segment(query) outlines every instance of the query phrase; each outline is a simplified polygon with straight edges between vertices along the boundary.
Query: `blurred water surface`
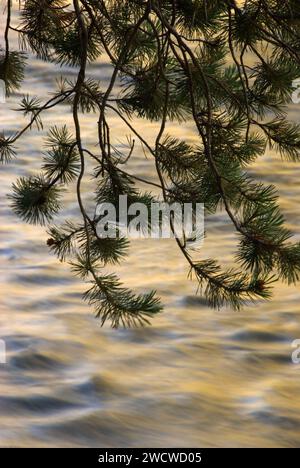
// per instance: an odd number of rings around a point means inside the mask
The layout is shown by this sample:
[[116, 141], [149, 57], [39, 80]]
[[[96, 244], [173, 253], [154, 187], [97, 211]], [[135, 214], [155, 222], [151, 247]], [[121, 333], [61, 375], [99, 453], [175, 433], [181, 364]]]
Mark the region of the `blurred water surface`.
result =
[[[229, 446], [297, 446], [300, 438], [300, 366], [291, 363], [291, 342], [300, 337], [300, 287], [276, 286], [274, 299], [268, 303], [261, 302], [240, 312], [211, 310], [196, 293], [196, 284], [187, 279], [187, 267], [172, 241], [135, 241], [129, 259], [119, 270], [122, 280], [138, 291], [156, 287], [166, 306], [164, 314], [153, 321], [152, 327], [134, 330], [112, 330], [107, 326], [101, 329], [88, 306], [82, 303], [81, 295], [86, 287], [69, 273], [69, 269], [48, 253], [45, 229], [21, 223], [10, 210], [6, 196], [17, 176], [29, 174], [39, 170], [42, 154], [42, 138], [51, 124], [73, 126], [68, 106], [61, 106], [44, 115], [44, 131], [38, 133], [35, 128], [20, 141], [18, 159], [1, 168], [0, 183], [0, 338], [5, 340], [7, 349], [7, 365], [0, 365], [0, 446], [73, 446], [77, 447], [150, 446]], [[289, 226], [300, 241], [300, 201], [299, 165], [282, 162], [278, 156], [269, 152], [252, 171], [258, 178], [278, 185], [283, 210]], [[1, 130], [16, 130], [25, 124], [23, 117], [13, 111], [22, 94], [35, 94], [46, 100], [53, 89], [59, 69], [31, 58], [20, 94], [9, 98], [6, 105], [0, 105]], [[225, 265], [231, 263], [236, 238], [224, 216], [218, 215], [208, 222], [208, 235], [202, 251], [204, 257], [219, 256]], [[138, 176], [151, 178], [154, 173], [153, 162], [145, 159], [142, 151], [136, 151], [130, 167]], [[85, 145], [93, 149], [96, 142], [96, 116], [90, 115], [81, 120]], [[110, 121], [115, 145], [123, 146], [130, 132], [111, 114]], [[173, 135], [193, 141], [195, 137], [190, 123], [167, 129]], [[89, 75], [105, 81], [110, 77], [110, 67], [105, 63], [100, 63], [89, 70]], [[77, 207], [71, 191], [65, 196], [64, 216], [76, 217]], [[136, 122], [148, 141], [153, 141], [155, 125]], [[300, 119], [299, 107], [290, 108], [291, 119]], [[86, 176], [85, 185], [87, 192], [91, 187], [91, 179]], [[74, 71], [62, 68], [61, 72], [76, 76]]]

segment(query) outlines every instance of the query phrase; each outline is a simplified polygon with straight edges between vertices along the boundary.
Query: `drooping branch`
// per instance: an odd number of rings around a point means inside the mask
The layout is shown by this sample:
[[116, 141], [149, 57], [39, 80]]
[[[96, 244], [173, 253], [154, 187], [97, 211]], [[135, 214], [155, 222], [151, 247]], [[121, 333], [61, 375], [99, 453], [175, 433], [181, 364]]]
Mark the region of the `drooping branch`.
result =
[[[47, 151], [42, 168], [42, 174], [20, 180], [14, 185], [12, 197], [14, 209], [24, 219], [30, 222], [50, 223], [58, 214], [63, 196], [62, 191], [71, 181], [76, 181], [76, 196], [82, 219], [76, 225], [66, 220], [62, 226], [50, 225], [48, 245], [60, 259], [69, 261], [75, 274], [92, 283], [85, 297], [95, 308], [102, 324], [109, 319], [113, 326], [145, 324], [162, 309], [154, 292], [138, 295], [123, 287], [116, 275], [105, 274], [103, 268], [109, 263], [116, 264], [127, 256], [127, 238], [100, 238], [96, 230], [97, 219], [85, 206], [82, 185], [87, 165], [93, 166], [93, 196], [96, 204], [109, 202], [116, 205], [120, 195], [126, 195], [131, 203], [142, 202], [148, 207], [157, 197], [138, 188], [137, 182], [155, 189], [166, 203], [204, 203], [207, 215], [223, 209], [239, 238], [235, 269], [224, 270], [215, 259], [202, 259], [203, 251], [193, 251], [186, 237], [174, 239], [204, 295], [213, 307], [229, 305], [237, 309], [246, 302], [270, 297], [270, 287], [276, 278], [294, 283], [300, 276], [300, 245], [290, 243], [291, 234], [285, 226], [279, 207], [275, 187], [256, 182], [248, 173], [248, 166], [265, 153], [267, 146], [274, 148], [288, 160], [300, 161], [300, 126], [287, 121], [286, 104], [290, 101], [294, 80], [300, 76], [300, 50], [297, 30], [300, 6], [292, 0], [287, 2], [252, 0], [241, 5], [231, 0], [204, 0], [196, 3], [191, 0], [104, 1], [76, 0], [69, 6], [62, 0], [45, 0], [42, 6], [34, 0], [27, 0], [20, 5], [21, 23], [16, 27], [11, 24], [10, 1], [7, 13], [5, 67], [1, 64], [10, 90], [17, 89], [23, 72], [21, 52], [9, 51], [8, 31], [18, 31], [23, 45], [39, 57], [59, 65], [66, 64], [77, 68], [76, 82], [63, 77], [55, 95], [44, 104], [37, 98], [23, 97], [20, 110], [31, 119], [20, 131], [9, 137], [0, 137], [0, 156], [4, 163], [17, 154], [14, 145], [34, 124], [43, 131], [42, 114], [63, 103], [71, 106], [75, 135], [65, 127], [51, 129], [46, 140]], [[148, 161], [156, 170], [156, 178], [151, 180], [128, 171], [126, 165], [141, 148], [152, 156]], [[89, 68], [105, 52], [112, 66], [112, 75], [106, 84], [89, 77]], [[197, 144], [191, 145], [168, 134], [169, 122], [179, 127], [183, 121], [193, 121]], [[124, 151], [114, 145], [114, 130], [110, 118], [111, 111], [134, 136]], [[82, 138], [82, 121], [87, 113], [95, 113], [95, 151], [85, 147]], [[136, 124], [134, 117], [158, 123], [151, 143]], [[171, 229], [175, 234], [174, 219], [171, 215]], [[250, 52], [256, 63], [249, 60]]]

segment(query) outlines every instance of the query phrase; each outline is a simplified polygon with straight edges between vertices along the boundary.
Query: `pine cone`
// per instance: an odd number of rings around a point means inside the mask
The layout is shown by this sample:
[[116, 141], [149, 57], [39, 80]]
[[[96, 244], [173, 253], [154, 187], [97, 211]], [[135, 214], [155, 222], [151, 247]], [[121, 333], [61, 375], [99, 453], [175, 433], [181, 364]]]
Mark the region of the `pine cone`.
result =
[[56, 243], [54, 239], [52, 238], [50, 238], [47, 240], [47, 244], [50, 248], [52, 246]]

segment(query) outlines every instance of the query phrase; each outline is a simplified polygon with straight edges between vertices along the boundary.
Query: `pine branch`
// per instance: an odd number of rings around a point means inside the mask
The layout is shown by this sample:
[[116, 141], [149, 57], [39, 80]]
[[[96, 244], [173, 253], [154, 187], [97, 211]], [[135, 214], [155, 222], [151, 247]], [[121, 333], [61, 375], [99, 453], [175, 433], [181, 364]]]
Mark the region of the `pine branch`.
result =
[[[298, 162], [300, 151], [300, 126], [287, 120], [286, 107], [295, 88], [295, 80], [300, 76], [299, 3], [294, 0], [278, 1], [252, 0], [240, 5], [235, 0], [119, 1], [74, 0], [71, 6], [63, 0], [27, 0], [20, 5], [21, 22], [17, 28], [11, 25], [12, 3], [8, 2], [5, 35], [5, 48], [0, 51], [0, 79], [5, 80], [7, 96], [18, 90], [24, 77], [27, 49], [46, 61], [73, 67], [76, 71], [75, 81], [62, 76], [52, 97], [46, 103], [36, 96], [24, 96], [17, 110], [30, 120], [20, 131], [0, 136], [0, 161], [7, 164], [16, 156], [16, 142], [35, 125], [43, 131], [42, 114], [62, 103], [71, 106], [75, 134], [65, 126], [51, 128], [46, 136], [40, 174], [21, 178], [14, 183], [10, 197], [13, 209], [25, 222], [50, 224], [59, 213], [64, 190], [76, 184], [76, 198], [81, 216], [80, 222], [63, 221], [48, 227], [48, 247], [59, 259], [70, 263], [72, 271], [91, 284], [84, 298], [93, 305], [102, 325], [108, 320], [114, 327], [143, 325], [160, 312], [161, 305], [154, 292], [138, 295], [123, 286], [115, 274], [104, 273], [104, 268], [127, 259], [129, 242], [119, 228], [117, 238], [100, 237], [97, 231], [97, 214], [91, 215], [90, 206], [108, 202], [114, 204], [119, 222], [118, 202], [121, 195], [127, 195], [129, 205], [137, 202], [149, 209], [160, 198], [138, 188], [138, 183], [146, 184], [168, 203], [204, 203], [208, 223], [210, 213], [225, 212], [238, 238], [234, 269], [224, 269], [216, 259], [201, 259], [201, 252], [190, 248], [189, 239], [175, 237], [175, 241], [199, 285], [199, 289], [214, 308], [229, 306], [237, 309], [250, 302], [271, 297], [271, 285], [277, 280], [294, 283], [300, 280], [300, 246], [293, 242], [279, 206], [276, 187], [254, 179], [249, 170], [271, 148], [287, 161]], [[149, 164], [157, 169], [154, 181], [126, 169], [140, 149], [140, 144]], [[104, 51], [111, 62], [111, 76], [107, 84], [89, 76], [90, 64], [95, 65]], [[88, 114], [94, 114], [97, 135], [94, 149], [85, 148], [82, 139], [82, 121]], [[134, 135], [126, 145], [116, 145], [111, 113]], [[157, 123], [151, 142], [137, 129], [135, 117]], [[9, 31], [18, 32], [23, 51], [11, 51], [9, 41]], [[92, 174], [88, 205], [82, 192], [88, 166]], [[193, 144], [184, 138], [183, 125], [193, 125]], [[171, 215], [170, 230], [175, 234], [175, 219]], [[150, 216], [143, 227], [149, 231]], [[177, 125], [176, 137], [171, 133]]]

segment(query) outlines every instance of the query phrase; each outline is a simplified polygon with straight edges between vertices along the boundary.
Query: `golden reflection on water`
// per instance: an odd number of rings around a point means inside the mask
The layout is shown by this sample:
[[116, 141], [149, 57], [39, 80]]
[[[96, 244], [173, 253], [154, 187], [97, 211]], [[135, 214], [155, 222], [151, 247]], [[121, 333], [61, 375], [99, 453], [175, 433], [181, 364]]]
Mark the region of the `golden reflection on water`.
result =
[[[27, 133], [19, 147], [19, 159], [1, 168], [0, 229], [1, 242], [0, 247], [0, 337], [6, 341], [8, 363], [0, 366], [0, 446], [207, 446], [298, 446], [300, 434], [300, 367], [291, 363], [291, 342], [300, 336], [300, 287], [276, 286], [273, 300], [268, 303], [261, 302], [240, 312], [224, 309], [219, 312], [209, 309], [201, 298], [195, 296], [196, 284], [187, 280], [187, 266], [171, 241], [135, 241], [129, 260], [120, 269], [121, 278], [138, 291], [156, 287], [166, 305], [165, 312], [154, 321], [152, 328], [118, 331], [99, 327], [90, 310], [80, 299], [84, 286], [70, 274], [68, 269], [49, 254], [45, 245], [47, 235], [43, 229], [22, 224], [10, 211], [6, 196], [15, 177], [39, 170], [43, 136], [50, 125], [73, 124], [65, 106], [49, 112], [44, 119], [45, 131]], [[261, 179], [277, 184], [288, 225], [300, 241], [299, 178], [299, 165], [282, 162], [278, 156], [269, 152], [252, 171]], [[220, 256], [225, 264], [231, 264], [236, 238], [224, 215], [213, 216], [206, 226], [209, 233], [202, 251], [204, 257]], [[30, 59], [30, 66], [21, 93], [33, 93], [45, 98], [54, 85], [57, 72], [56, 68]], [[1, 129], [16, 129], [25, 123], [10, 110], [16, 106], [17, 98], [13, 97], [0, 109]], [[131, 168], [142, 178], [154, 174], [153, 163], [139, 151], [131, 163]], [[96, 143], [95, 117], [88, 116], [82, 120], [85, 144], [92, 146]], [[112, 114], [110, 120], [116, 144], [123, 145], [129, 133]], [[167, 129], [173, 135], [193, 141], [195, 137], [190, 123]], [[64, 212], [67, 217], [76, 215], [76, 204], [70, 193], [66, 197]], [[91, 69], [91, 74], [105, 80], [111, 71], [104, 63]], [[139, 123], [139, 127], [149, 141], [153, 140], [155, 124]], [[290, 110], [291, 118], [299, 120], [299, 108], [293, 105]], [[85, 183], [90, 190], [90, 178]]]

